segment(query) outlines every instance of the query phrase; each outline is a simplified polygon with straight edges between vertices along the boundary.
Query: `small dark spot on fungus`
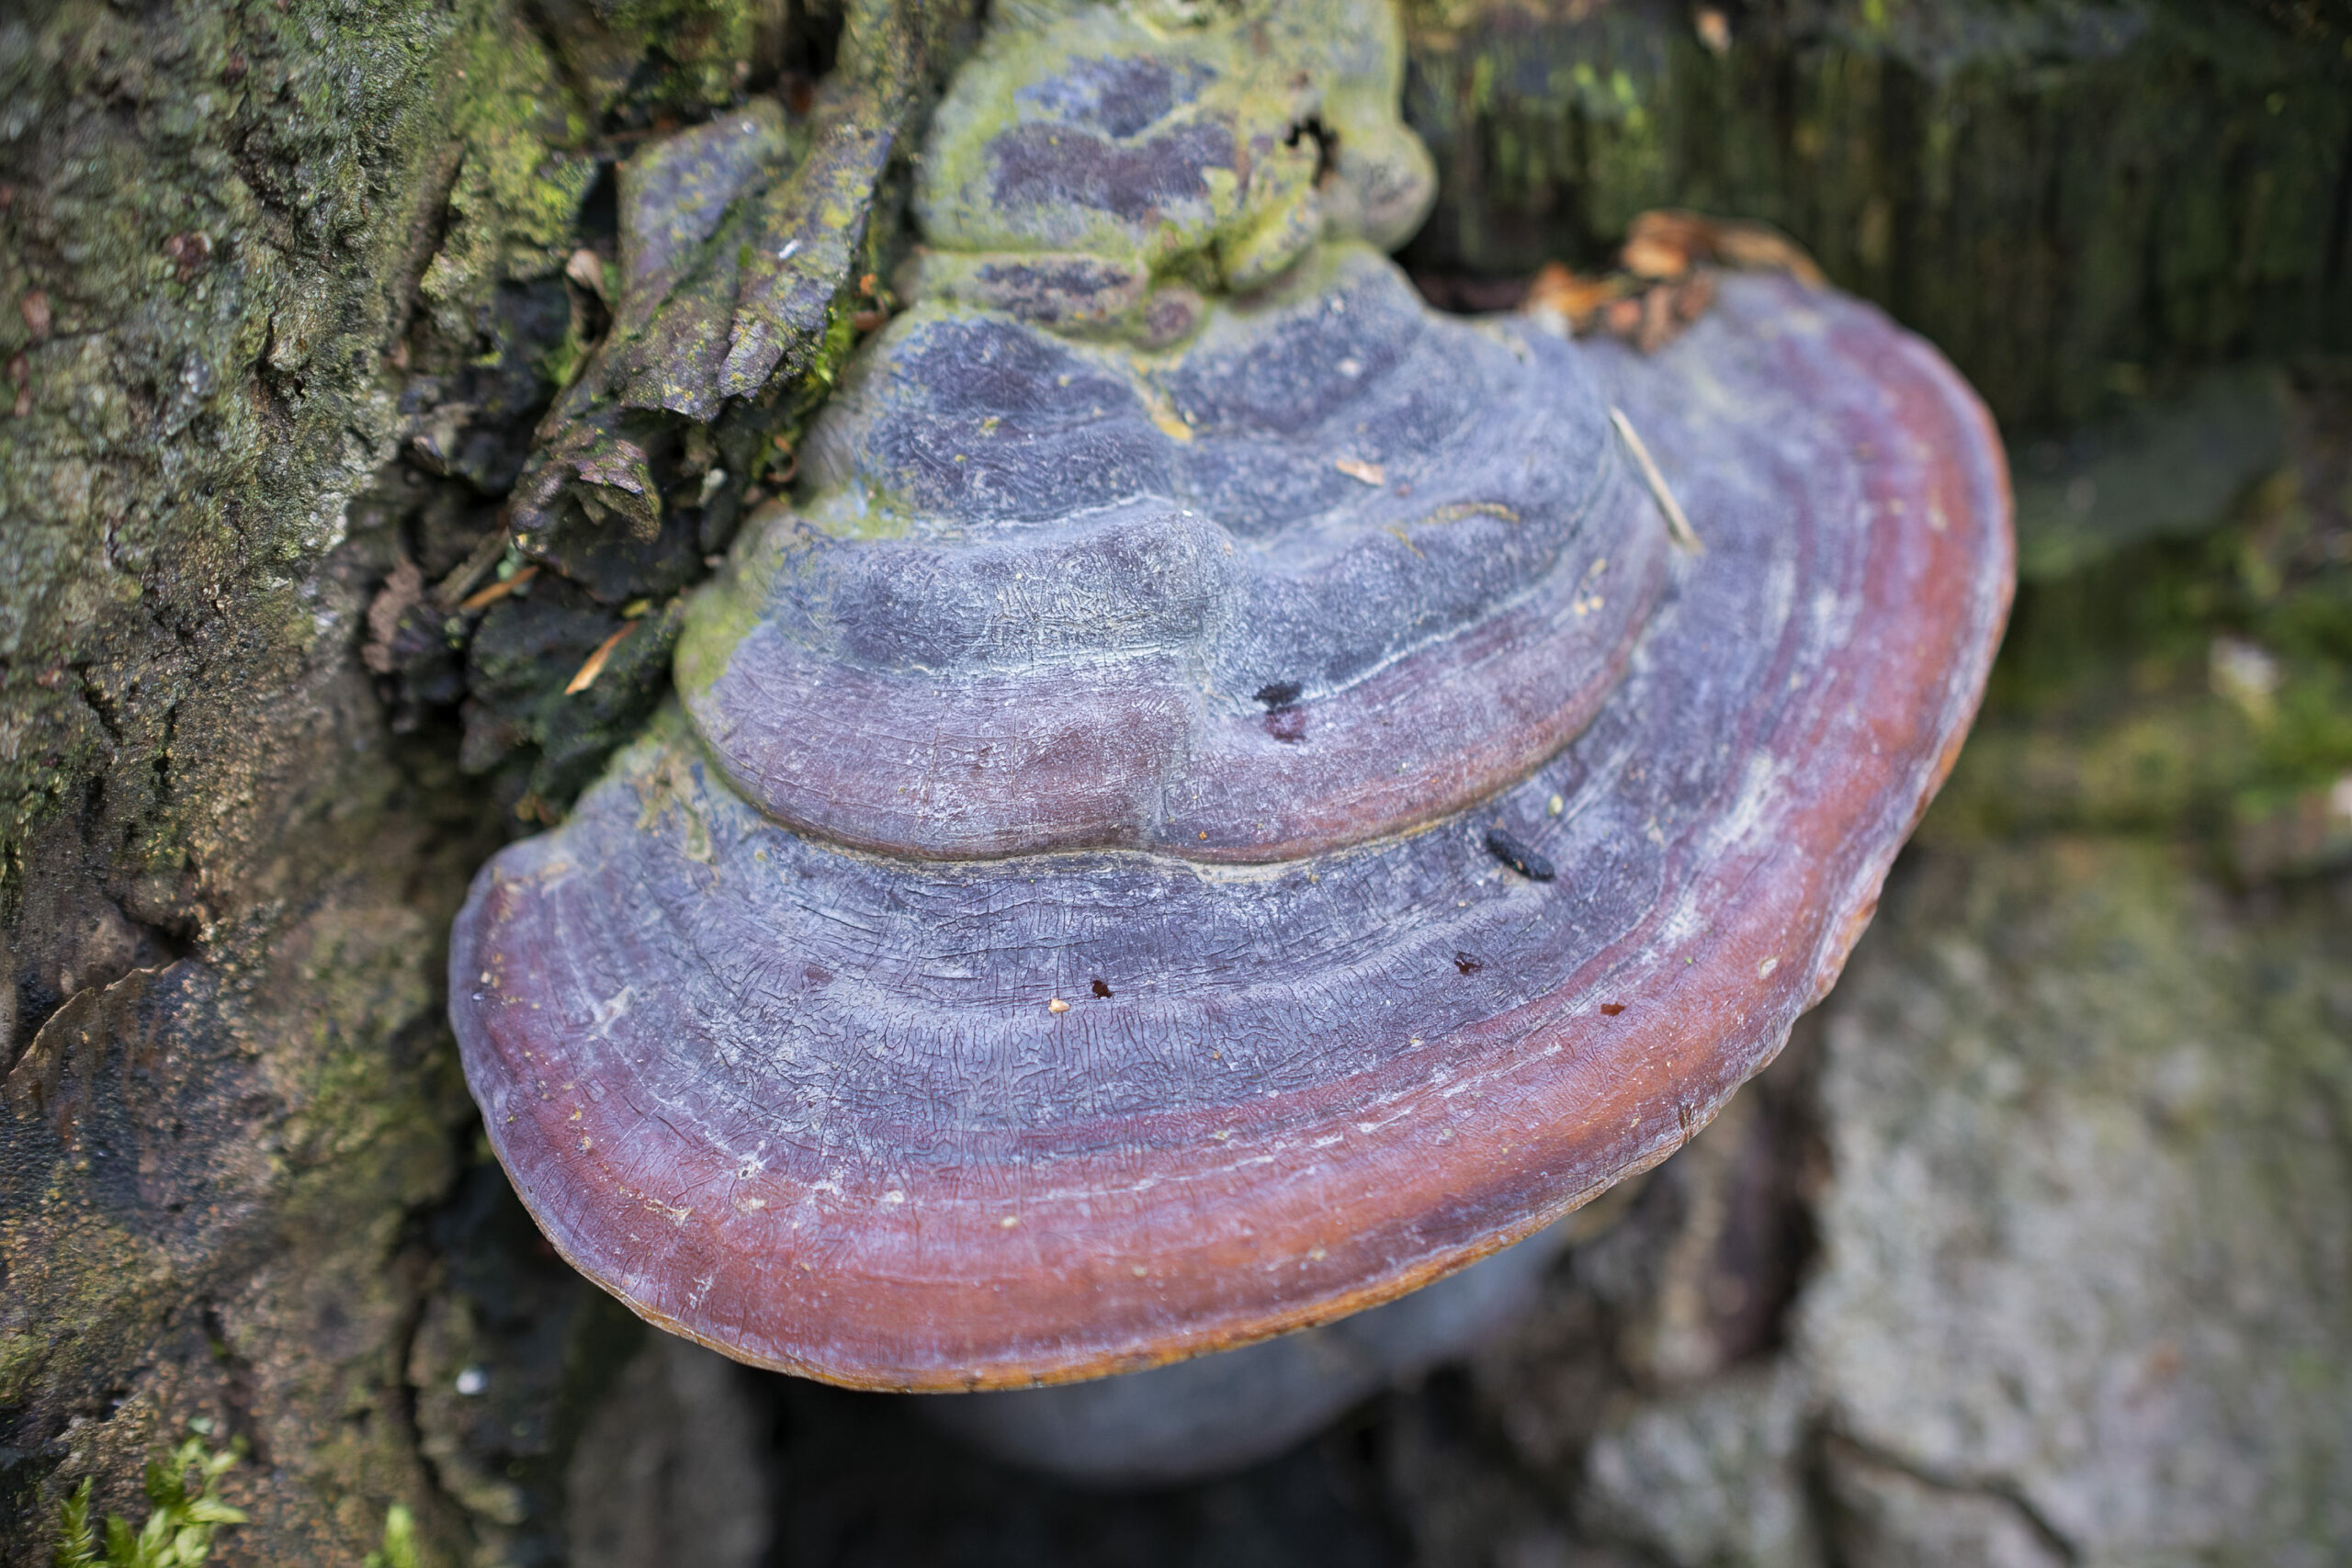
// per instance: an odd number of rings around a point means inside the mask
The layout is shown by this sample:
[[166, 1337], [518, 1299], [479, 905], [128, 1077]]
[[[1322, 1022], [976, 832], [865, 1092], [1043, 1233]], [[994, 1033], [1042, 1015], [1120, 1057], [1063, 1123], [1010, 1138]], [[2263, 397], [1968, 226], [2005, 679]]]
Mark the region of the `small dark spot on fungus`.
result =
[[1305, 710], [1294, 706], [1267, 713], [1262, 721], [1266, 733], [1279, 742], [1295, 744], [1305, 740], [1307, 726], [1307, 716]]
[[1300, 682], [1287, 681], [1267, 682], [1255, 693], [1254, 699], [1265, 706], [1269, 713], [1278, 713], [1294, 705], [1302, 694], [1303, 688]]
[[1621, 1003], [1601, 1003], [1599, 1010], [1605, 1016], [1613, 1017], [1623, 1014], [1626, 1010], [1625, 1005]]
[[1098, 998], [1111, 998], [1114, 994], [1112, 987], [1102, 978], [1098, 977], [1092, 980], [1091, 986], [1091, 994]]
[[1550, 882], [1556, 873], [1551, 862], [1501, 829], [1496, 827], [1486, 833], [1484, 842], [1488, 852], [1503, 864], [1532, 881]]
[[1465, 951], [1457, 951], [1453, 955], [1453, 962], [1460, 974], [1467, 976], [1480, 972], [1485, 966], [1484, 961]]
[[1263, 721], [1266, 733], [1279, 742], [1295, 744], [1304, 740], [1306, 731], [1308, 716], [1295, 705], [1303, 691], [1302, 683], [1293, 681], [1268, 682], [1257, 691], [1254, 698], [1268, 709]]

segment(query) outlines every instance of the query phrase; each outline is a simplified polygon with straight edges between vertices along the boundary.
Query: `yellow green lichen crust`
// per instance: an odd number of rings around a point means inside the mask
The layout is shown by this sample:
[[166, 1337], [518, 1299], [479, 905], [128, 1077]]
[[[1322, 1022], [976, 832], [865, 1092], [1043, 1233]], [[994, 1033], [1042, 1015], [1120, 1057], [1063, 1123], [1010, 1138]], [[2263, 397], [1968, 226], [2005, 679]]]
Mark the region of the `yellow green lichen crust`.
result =
[[940, 106], [915, 202], [928, 244], [944, 253], [1084, 256], [1135, 276], [1250, 289], [1278, 275], [1326, 233], [1392, 247], [1411, 234], [1434, 195], [1430, 159], [1396, 112], [1403, 66], [1401, 34], [1393, 8], [1375, 0], [1302, 0], [1279, 6], [1042, 5], [1009, 8]]

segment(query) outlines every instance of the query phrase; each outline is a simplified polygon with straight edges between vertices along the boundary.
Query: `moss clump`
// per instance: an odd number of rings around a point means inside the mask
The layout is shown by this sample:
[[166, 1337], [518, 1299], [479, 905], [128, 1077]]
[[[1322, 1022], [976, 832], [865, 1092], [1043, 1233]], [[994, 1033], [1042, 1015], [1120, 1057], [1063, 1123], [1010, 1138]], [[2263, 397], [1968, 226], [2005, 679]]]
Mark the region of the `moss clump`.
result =
[[645, 128], [682, 118], [695, 119], [736, 99], [749, 79], [754, 56], [775, 53], [783, 41], [775, 35], [785, 7], [754, 6], [746, 0], [543, 0], [537, 9], [571, 79], [581, 85], [591, 113], [606, 125]]
[[620, 0], [605, 10], [607, 25], [641, 62], [632, 92], [633, 101], [650, 110], [721, 105], [740, 90], [754, 45], [753, 7], [743, 0]]
[[[978, 54], [944, 98], [926, 151], [916, 204], [930, 243], [951, 251], [1037, 254], [1083, 253], [1145, 274], [1249, 288], [1276, 276], [1329, 230], [1388, 247], [1408, 236], [1427, 208], [1431, 178], [1428, 154], [1396, 116], [1404, 43], [1392, 8], [1354, 0], [1295, 0], [1283, 5], [1038, 7], [1001, 12]], [[1102, 169], [1119, 167], [1113, 183], [1152, 192], [1141, 208], [1104, 198]]]
[[2299, 870], [2352, 853], [2352, 813], [2335, 801], [2352, 770], [2352, 469], [2329, 430], [2342, 417], [2343, 389], [2306, 386], [2295, 461], [2244, 495], [2222, 525], [2198, 538], [2149, 541], [2023, 589], [1978, 728], [1923, 830], [1930, 840], [2052, 829], [2190, 834], [2247, 877]]
[[[670, 660], [684, 620], [680, 599], [632, 604], [616, 615], [562, 580], [549, 577], [494, 608], [475, 633], [469, 655], [469, 683], [475, 706], [467, 739], [471, 746], [502, 748], [461, 759], [485, 772], [514, 748], [527, 747], [533, 759], [519, 809], [526, 819], [551, 820], [594, 773], [607, 754], [643, 722], [667, 682]], [[574, 691], [579, 676], [601, 648], [605, 658], [590, 683]]]
[[420, 1561], [413, 1515], [406, 1506], [395, 1503], [387, 1509], [381, 1549], [369, 1552], [364, 1561], [364, 1568], [419, 1568]]
[[[56, 1568], [197, 1568], [210, 1555], [215, 1533], [223, 1527], [246, 1523], [247, 1515], [220, 1498], [220, 1479], [239, 1461], [244, 1449], [241, 1438], [221, 1450], [211, 1450], [201, 1433], [184, 1440], [164, 1461], [149, 1464], [144, 1483], [151, 1514], [136, 1532], [122, 1515], [109, 1515], [105, 1522], [103, 1555], [91, 1521], [93, 1483], [86, 1478], [62, 1504], [55, 1556]], [[191, 1491], [189, 1476], [198, 1483]]]
[[447, 62], [456, 101], [449, 132], [462, 152], [448, 197], [447, 239], [425, 270], [419, 288], [440, 329], [453, 343], [471, 344], [490, 290], [498, 283], [558, 274], [570, 253], [581, 206], [598, 168], [593, 157], [561, 150], [585, 141], [590, 127], [581, 107], [562, 84], [549, 51], [520, 18], [509, 16], [474, 29]]
[[[808, 121], [775, 125], [766, 154], [722, 157], [735, 116], [723, 117], [670, 144], [642, 143], [616, 186], [621, 242], [662, 231], [678, 249], [646, 276], [621, 276], [596, 343], [558, 344], [543, 359], [578, 372], [538, 428], [504, 518], [517, 549], [548, 575], [482, 618], [467, 651], [464, 768], [492, 773], [525, 820], [553, 820], [607, 753], [643, 722], [665, 687], [674, 622], [662, 611], [616, 646], [592, 689], [564, 689], [639, 601], [661, 604], [700, 579], [731, 540], [741, 509], [788, 480], [790, 444], [865, 332], [881, 322], [887, 277], [899, 252], [909, 162], [901, 140], [954, 48], [959, 9], [943, 5], [910, 14], [868, 0], [846, 8], [833, 88], [808, 106]], [[599, 9], [582, 32], [554, 28], [567, 61], [588, 43], [639, 25], [667, 28], [686, 11], [664, 5]], [[517, 288], [510, 245], [500, 288]]]

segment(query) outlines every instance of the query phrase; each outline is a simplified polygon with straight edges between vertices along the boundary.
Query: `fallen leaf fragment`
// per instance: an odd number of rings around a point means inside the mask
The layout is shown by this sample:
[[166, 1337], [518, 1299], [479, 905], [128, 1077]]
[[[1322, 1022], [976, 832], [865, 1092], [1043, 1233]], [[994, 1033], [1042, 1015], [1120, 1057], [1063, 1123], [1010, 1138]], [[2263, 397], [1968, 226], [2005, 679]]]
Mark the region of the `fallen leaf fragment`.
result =
[[1678, 236], [1645, 231], [1638, 222], [1621, 250], [1621, 261], [1627, 271], [1639, 277], [1654, 280], [1677, 278], [1689, 271], [1692, 264], [1691, 251]]
[[369, 605], [365, 617], [369, 635], [362, 651], [362, 661], [372, 673], [389, 674], [397, 667], [398, 658], [394, 645], [402, 616], [423, 600], [424, 579], [421, 570], [402, 554]]
[[1718, 225], [1715, 239], [1715, 254], [1725, 265], [1741, 270], [1774, 270], [1786, 272], [1810, 287], [1824, 287], [1826, 281], [1822, 270], [1804, 249], [1784, 234], [1764, 224], [1747, 222], [1727, 222]]
[[[1655, 209], [1639, 214], [1630, 226], [1622, 258], [1628, 270], [1649, 277], [1678, 277], [1691, 263], [1711, 261], [1740, 270], [1770, 270], [1785, 272], [1814, 287], [1825, 282], [1821, 270], [1801, 245], [1770, 225], [1747, 220], [1717, 219], [1681, 209]], [[1668, 268], [1677, 254], [1685, 259], [1685, 266]]]
[[433, 603], [444, 613], [456, 610], [480, 581], [494, 569], [505, 554], [508, 545], [506, 535], [502, 530], [485, 536], [469, 556], [447, 575], [432, 591]]
[[1547, 262], [1535, 273], [1521, 308], [1528, 312], [1549, 311], [1566, 319], [1572, 328], [1583, 328], [1593, 314], [1621, 292], [1619, 284], [1607, 278], [1580, 276], [1557, 261]]
[[484, 608], [519, 589], [537, 575], [540, 569], [536, 565], [525, 565], [507, 577], [490, 584], [469, 594], [458, 603], [458, 609], [463, 613], [471, 613]]
[[1348, 457], [1335, 459], [1334, 465], [1340, 471], [1368, 485], [1377, 487], [1385, 483], [1385, 471], [1381, 465]]
[[609, 636], [591, 653], [565, 688], [565, 695], [576, 694], [591, 686], [601, 673], [615, 649], [642, 623], [633, 619]]
[[1674, 308], [1674, 299], [1679, 288], [1655, 288], [1643, 296], [1640, 321], [1635, 335], [1635, 345], [1644, 355], [1654, 354], [1675, 336], [1682, 324]]
[[1675, 318], [1683, 324], [1694, 322], [1703, 315], [1713, 303], [1715, 292], [1714, 274], [1702, 270], [1683, 280], [1672, 291], [1672, 306]]

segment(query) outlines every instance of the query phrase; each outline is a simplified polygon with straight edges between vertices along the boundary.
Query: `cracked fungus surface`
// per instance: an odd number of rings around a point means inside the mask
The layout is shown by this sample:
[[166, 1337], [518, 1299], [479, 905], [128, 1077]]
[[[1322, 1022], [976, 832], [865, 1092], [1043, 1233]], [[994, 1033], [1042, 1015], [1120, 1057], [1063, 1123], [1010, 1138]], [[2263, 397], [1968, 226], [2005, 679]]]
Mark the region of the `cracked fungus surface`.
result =
[[922, 306], [880, 340], [807, 443], [811, 491], [773, 515], [691, 624], [678, 666], [688, 713], [735, 787], [779, 820], [883, 852], [948, 858], [1124, 845], [1219, 861], [1277, 861], [1411, 827], [1482, 798], [1529, 770], [1586, 722], [1617, 675], [1665, 577], [1668, 543], [1611, 433], [1600, 388], [1564, 342], [1434, 316], [1385, 258], [1350, 246], [1244, 309], [1214, 306], [1189, 347], [1148, 355], [1069, 342], [1003, 314]]

